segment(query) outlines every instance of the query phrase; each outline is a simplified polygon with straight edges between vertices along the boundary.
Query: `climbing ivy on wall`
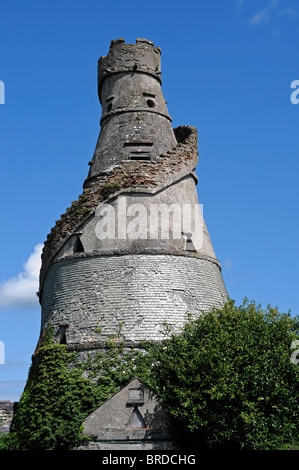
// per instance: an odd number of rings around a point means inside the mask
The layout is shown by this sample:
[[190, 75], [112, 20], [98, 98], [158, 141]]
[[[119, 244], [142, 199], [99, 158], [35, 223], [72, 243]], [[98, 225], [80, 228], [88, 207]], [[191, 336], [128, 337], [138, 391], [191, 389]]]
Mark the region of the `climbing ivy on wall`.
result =
[[[125, 352], [123, 344], [115, 345], [112, 340], [108, 343], [107, 353], [99, 353], [93, 358], [89, 357], [85, 363], [79, 362], [75, 353], [67, 352], [66, 345], [55, 343], [49, 330], [33, 359], [29, 372], [27, 382], [12, 423], [9, 439], [5, 439], [6, 448], [16, 450], [68, 450], [80, 445], [85, 440], [81, 437], [82, 423], [85, 417], [104, 402], [108, 397], [117, 392], [120, 387], [132, 379], [136, 374], [143, 375], [140, 369], [140, 362], [141, 354], [135, 350]], [[145, 370], [147, 360], [143, 358], [142, 364]], [[139, 362], [138, 370], [135, 368]]]
[[2, 448], [29, 450], [50, 449], [71, 449], [82, 444], [81, 427], [85, 417], [136, 376], [158, 394], [170, 416], [178, 424], [182, 435], [197, 448], [228, 449], [280, 449], [298, 445], [299, 395], [299, 363], [291, 360], [292, 344], [299, 340], [299, 320], [287, 314], [281, 314], [274, 308], [268, 307], [264, 310], [253, 302], [245, 302], [238, 308], [230, 300], [222, 309], [203, 314], [197, 319], [189, 318], [180, 334], [174, 334], [168, 329], [168, 336], [161, 344], [144, 342], [142, 351], [125, 348], [124, 344], [110, 339], [105, 353], [90, 355], [84, 363], [79, 362], [76, 353], [68, 352], [65, 345], [54, 343], [49, 332], [37, 350], [29, 372], [28, 379], [12, 424], [10, 435], [2, 440]]

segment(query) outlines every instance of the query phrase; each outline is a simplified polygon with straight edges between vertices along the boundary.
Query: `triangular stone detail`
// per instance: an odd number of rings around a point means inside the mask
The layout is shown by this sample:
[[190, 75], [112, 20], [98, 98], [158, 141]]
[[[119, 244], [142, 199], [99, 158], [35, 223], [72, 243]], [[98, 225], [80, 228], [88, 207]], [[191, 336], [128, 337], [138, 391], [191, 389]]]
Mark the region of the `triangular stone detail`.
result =
[[137, 406], [135, 406], [128, 423], [126, 427], [129, 428], [145, 428], [145, 424], [143, 419], [139, 411]]

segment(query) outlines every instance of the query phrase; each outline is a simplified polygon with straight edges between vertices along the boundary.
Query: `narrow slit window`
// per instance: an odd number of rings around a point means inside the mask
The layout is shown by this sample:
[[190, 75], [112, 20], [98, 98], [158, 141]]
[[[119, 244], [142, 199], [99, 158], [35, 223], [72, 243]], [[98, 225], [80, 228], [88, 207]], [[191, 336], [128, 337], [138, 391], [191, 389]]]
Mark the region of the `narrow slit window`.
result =
[[67, 344], [66, 329], [68, 327], [64, 326], [59, 326], [59, 327], [55, 336], [56, 337], [56, 341], [60, 344]]
[[106, 101], [107, 104], [108, 102], [107, 106], [106, 111], [109, 112], [112, 110], [113, 103], [112, 102], [114, 98], [114, 95], [110, 95], [105, 101]]
[[150, 159], [150, 153], [148, 152], [130, 152], [130, 159], [133, 160], [149, 161]]
[[66, 332], [64, 327], [63, 330], [61, 334], [60, 344], [66, 344]]
[[140, 141], [142, 142], [136, 141], [129, 141], [124, 143], [124, 147], [151, 147], [153, 146], [153, 142], [151, 141]]

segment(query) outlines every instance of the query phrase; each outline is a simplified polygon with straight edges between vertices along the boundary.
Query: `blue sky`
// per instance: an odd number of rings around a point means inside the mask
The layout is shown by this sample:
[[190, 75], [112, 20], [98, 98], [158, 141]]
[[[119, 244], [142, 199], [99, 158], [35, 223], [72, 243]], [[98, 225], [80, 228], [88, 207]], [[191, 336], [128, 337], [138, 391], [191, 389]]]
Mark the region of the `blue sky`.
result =
[[0, 400], [18, 400], [23, 389], [39, 334], [40, 311], [36, 295], [41, 245], [59, 217], [80, 193], [97, 140], [101, 110], [97, 95], [97, 59], [108, 52], [110, 40], [122, 37], [132, 43], [138, 37], [150, 39], [162, 49], [162, 87], [174, 127], [184, 124], [196, 126], [199, 133], [198, 195], [216, 254], [222, 265], [224, 279], [229, 295], [239, 304], [245, 296], [265, 306], [270, 303], [286, 313], [290, 308], [293, 315], [299, 314], [298, 221], [299, 193], [298, 187], [299, 157], [299, 105], [291, 103], [291, 83], [299, 78], [298, 56], [299, 44], [299, 4], [294, 0], [242, 0], [186, 1], [168, 0], [103, 2], [94, 0], [10, 1], [1, 1], [0, 24], [0, 80], [5, 84], [5, 104], [0, 104], [1, 245], [0, 284], [0, 340], [5, 347], [5, 364], [0, 364]]

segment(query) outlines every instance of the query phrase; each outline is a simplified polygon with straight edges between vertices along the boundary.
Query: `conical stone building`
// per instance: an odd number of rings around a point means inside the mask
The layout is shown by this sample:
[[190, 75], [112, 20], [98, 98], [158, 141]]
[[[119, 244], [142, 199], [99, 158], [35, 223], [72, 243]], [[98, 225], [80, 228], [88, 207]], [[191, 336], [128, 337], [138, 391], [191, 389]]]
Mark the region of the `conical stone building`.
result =
[[198, 162], [197, 133], [195, 127], [183, 126], [173, 129], [161, 88], [161, 50], [147, 39], [137, 39], [135, 44], [126, 44], [124, 39], [112, 40], [107, 56], [98, 60], [98, 92], [102, 108], [101, 129], [82, 194], [60, 218], [48, 236], [43, 248], [39, 296], [42, 311], [41, 320], [41, 335], [51, 326], [55, 341], [66, 344], [67, 349], [76, 351], [83, 355], [105, 349], [107, 340], [112, 336], [121, 339], [127, 347], [138, 347], [139, 342], [146, 339], [161, 340], [165, 321], [177, 331], [184, 325], [187, 312], [198, 314], [215, 306], [220, 308], [228, 298], [219, 266], [198, 202], [196, 168]]
[[197, 131], [194, 127], [184, 126], [173, 129], [161, 88], [161, 50], [147, 39], [137, 39], [135, 44], [126, 44], [124, 39], [112, 40], [107, 57], [100, 57], [98, 64], [98, 84], [99, 98], [102, 106], [101, 129], [82, 194], [60, 218], [48, 236], [43, 248], [39, 296], [42, 310], [41, 325], [42, 333], [51, 323], [56, 341], [65, 343], [70, 349], [87, 350], [102, 348], [110, 335], [119, 335], [128, 345], [135, 346], [142, 339], [162, 339], [161, 329], [164, 321], [178, 330], [185, 321], [186, 312], [197, 313], [215, 306], [220, 308], [227, 298], [219, 261], [216, 257], [198, 202], [195, 168], [198, 162]]

